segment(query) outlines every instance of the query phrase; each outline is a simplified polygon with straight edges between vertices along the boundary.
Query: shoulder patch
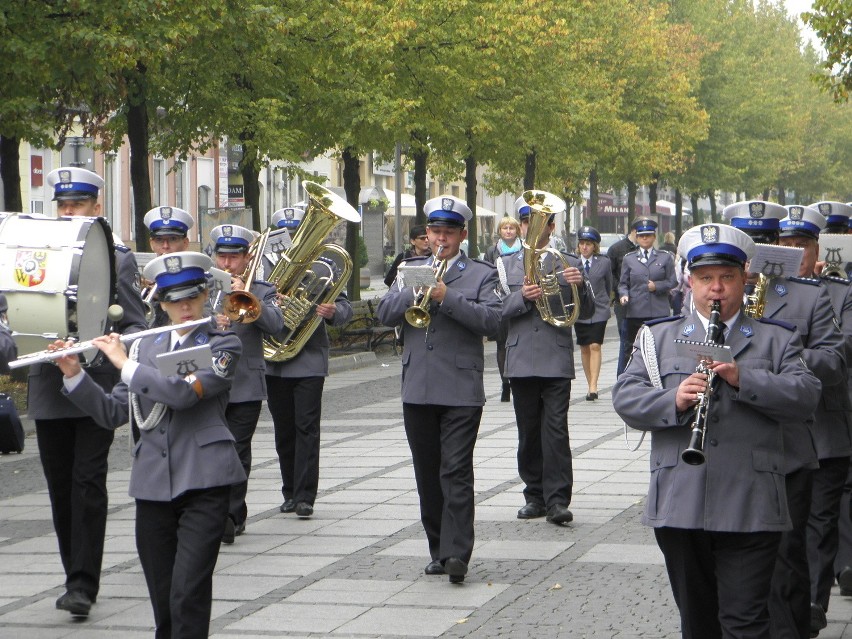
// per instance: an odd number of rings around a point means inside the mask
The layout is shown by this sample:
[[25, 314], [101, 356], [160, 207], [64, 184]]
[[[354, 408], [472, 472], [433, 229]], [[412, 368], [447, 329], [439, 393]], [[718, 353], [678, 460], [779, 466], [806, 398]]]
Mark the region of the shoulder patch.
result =
[[647, 326], [651, 326], [667, 322], [678, 320], [681, 320], [685, 317], [682, 315], [677, 315], [675, 316], [671, 316], [649, 320], [644, 323]]
[[816, 278], [798, 277], [791, 277], [793, 276], [787, 278], [789, 281], [801, 283], [810, 285], [815, 286], [820, 286], [820, 280]]
[[761, 318], [757, 320], [757, 321], [763, 324], [767, 324], [776, 325], [786, 329], [792, 331], [796, 330], [796, 326], [792, 324], [779, 320], [767, 318]]

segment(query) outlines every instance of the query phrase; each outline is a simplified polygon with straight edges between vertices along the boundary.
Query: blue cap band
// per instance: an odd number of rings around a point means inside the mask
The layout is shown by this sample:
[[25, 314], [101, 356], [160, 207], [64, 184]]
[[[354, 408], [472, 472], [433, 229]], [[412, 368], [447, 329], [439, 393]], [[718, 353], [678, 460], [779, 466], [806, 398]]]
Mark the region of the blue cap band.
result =
[[435, 210], [430, 213], [428, 219], [428, 224], [441, 223], [464, 227], [465, 223], [465, 218], [461, 215], [452, 211], [440, 210]]
[[238, 246], [247, 248], [249, 245], [249, 241], [241, 237], [235, 236], [223, 236], [216, 240], [216, 246]]
[[166, 272], [156, 276], [155, 278], [158, 288], [164, 290], [172, 287], [184, 285], [200, 281], [206, 281], [205, 269], [194, 267], [183, 268], [183, 269], [176, 273], [171, 274]]
[[161, 230], [167, 230], [174, 231], [178, 233], [187, 234], [189, 227], [185, 224], [174, 219], [166, 220], [159, 219], [151, 223], [149, 227], [150, 231], [153, 232]]
[[755, 218], [741, 218], [735, 217], [730, 220], [732, 226], [735, 228], [747, 230], [778, 230], [780, 227], [778, 219], [773, 217]]
[[780, 227], [781, 231], [803, 231], [811, 235], [818, 237], [820, 233], [821, 229], [818, 225], [812, 223], [804, 220], [790, 220], [788, 219], [781, 222]]
[[92, 184], [81, 182], [71, 182], [61, 183], [62, 182], [55, 184], [55, 195], [58, 196], [70, 193], [85, 193], [97, 198], [99, 191], [98, 187]]
[[690, 265], [700, 256], [706, 254], [721, 254], [730, 256], [743, 265], [748, 258], [745, 252], [733, 245], [722, 243], [714, 244], [701, 244], [689, 251], [687, 257]]

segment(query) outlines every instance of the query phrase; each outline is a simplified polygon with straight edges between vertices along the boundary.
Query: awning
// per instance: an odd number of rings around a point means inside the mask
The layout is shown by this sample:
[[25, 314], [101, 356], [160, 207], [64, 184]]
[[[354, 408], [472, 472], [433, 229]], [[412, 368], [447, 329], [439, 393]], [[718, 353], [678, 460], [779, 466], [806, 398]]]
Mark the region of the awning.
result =
[[[676, 205], [675, 203], [663, 200], [658, 200], [656, 203], [656, 207], [658, 215], [676, 216]], [[691, 207], [684, 202], [682, 205], [682, 214], [692, 215]]]
[[[367, 191], [372, 194], [372, 197], [376, 197], [376, 193], [383, 192], [385, 197], [389, 203], [388, 208], [384, 215], [387, 217], [394, 217], [396, 213], [396, 195], [395, 191], [389, 189], [378, 187], [373, 187]], [[401, 193], [401, 208], [400, 215], [407, 217], [414, 217], [416, 214], [416, 203], [414, 194], [405, 193]], [[498, 216], [495, 212], [478, 205], [475, 211], [477, 218], [494, 217]]]

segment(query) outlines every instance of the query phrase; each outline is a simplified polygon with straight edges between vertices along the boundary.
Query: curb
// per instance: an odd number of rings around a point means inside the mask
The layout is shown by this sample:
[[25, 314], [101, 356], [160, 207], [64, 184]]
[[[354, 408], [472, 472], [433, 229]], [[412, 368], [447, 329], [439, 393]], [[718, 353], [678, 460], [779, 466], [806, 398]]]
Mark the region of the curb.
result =
[[375, 352], [370, 351], [341, 356], [329, 357], [329, 374], [331, 374], [366, 367], [376, 363], [378, 361]]

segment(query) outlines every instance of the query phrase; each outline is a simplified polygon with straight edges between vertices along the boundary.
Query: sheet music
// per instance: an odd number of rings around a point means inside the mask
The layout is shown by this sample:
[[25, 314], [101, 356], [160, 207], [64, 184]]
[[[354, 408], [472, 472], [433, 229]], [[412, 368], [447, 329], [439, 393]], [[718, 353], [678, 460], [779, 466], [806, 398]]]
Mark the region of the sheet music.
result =
[[210, 368], [212, 364], [212, 353], [209, 344], [163, 353], [156, 356], [156, 362], [159, 372], [165, 376], [179, 375], [177, 376], [184, 377], [204, 368]]
[[675, 342], [678, 355], [687, 358], [694, 358], [696, 362], [707, 359], [724, 363], [729, 363], [734, 361], [730, 347], [726, 345], [686, 340], [682, 339], [676, 339]]
[[425, 288], [435, 286], [437, 282], [434, 267], [426, 265], [403, 265], [398, 266], [398, 275], [401, 279], [404, 287]]
[[773, 245], [757, 244], [754, 257], [750, 261], [748, 267], [749, 272], [764, 275], [770, 278], [783, 278], [799, 276], [799, 270], [805, 250], [800, 248]]
[[819, 240], [819, 255], [818, 259], [839, 267], [843, 269], [847, 263], [852, 262], [852, 235], [830, 234], [822, 234]]

